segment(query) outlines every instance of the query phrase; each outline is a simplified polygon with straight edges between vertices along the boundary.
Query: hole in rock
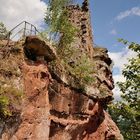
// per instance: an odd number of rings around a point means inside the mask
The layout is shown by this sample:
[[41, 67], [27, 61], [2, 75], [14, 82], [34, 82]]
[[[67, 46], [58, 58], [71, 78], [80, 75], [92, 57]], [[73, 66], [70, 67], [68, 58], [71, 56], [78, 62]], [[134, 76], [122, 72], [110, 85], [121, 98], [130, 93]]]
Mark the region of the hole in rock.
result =
[[37, 58], [36, 54], [34, 50], [30, 48], [31, 49], [24, 47], [24, 53], [26, 57], [30, 60], [35, 61], [37, 60]]
[[44, 72], [39, 73], [41, 74], [41, 79], [47, 79], [48, 78], [48, 74]]

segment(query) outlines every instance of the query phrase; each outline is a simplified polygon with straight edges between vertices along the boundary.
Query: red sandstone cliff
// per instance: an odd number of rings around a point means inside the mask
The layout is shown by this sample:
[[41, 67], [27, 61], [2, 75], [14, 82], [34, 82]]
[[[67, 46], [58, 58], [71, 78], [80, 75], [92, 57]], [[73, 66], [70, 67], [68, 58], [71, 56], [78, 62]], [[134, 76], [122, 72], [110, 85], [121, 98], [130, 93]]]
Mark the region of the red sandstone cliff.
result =
[[[0, 110], [0, 139], [3, 140], [124, 140], [118, 128], [106, 111], [108, 102], [112, 100], [112, 90], [114, 87], [111, 70], [112, 61], [108, 56], [106, 48], [94, 48], [93, 44], [92, 33], [90, 22], [90, 14], [88, 6], [88, 1], [84, 0], [82, 7], [74, 5], [71, 5], [67, 7], [69, 11], [69, 16], [71, 23], [79, 29], [77, 36], [72, 44], [71, 44], [73, 48], [79, 48], [82, 53], [77, 53], [77, 59], [80, 60], [82, 54], [86, 53], [93, 63], [91, 67], [95, 68], [92, 74], [94, 81], [91, 85], [84, 85], [84, 91], [80, 83], [80, 79], [78, 79], [61, 64], [59, 56], [51, 45], [35, 36], [28, 36], [21, 46], [21, 42], [13, 44], [11, 47], [0, 47], [0, 87], [4, 92], [9, 100], [8, 108], [11, 112], [11, 116], [9, 117], [2, 116], [1, 107]], [[23, 91], [22, 98], [16, 95]], [[75, 58], [71, 61], [69, 59], [70, 63], [74, 63]]]
[[[71, 76], [66, 74], [64, 70], [59, 63], [52, 67], [50, 62], [58, 59], [57, 55], [51, 46], [36, 37], [28, 37], [24, 44], [24, 53], [21, 46], [20, 51], [20, 56], [16, 67], [19, 67], [21, 74], [15, 78], [15, 76], [11, 77], [6, 77], [11, 80], [20, 79], [19, 82], [24, 89], [24, 96], [22, 99], [20, 110], [20, 115], [11, 119], [7, 121], [2, 125], [0, 127], [1, 140], [123, 140], [119, 130], [116, 125], [112, 120], [108, 113], [105, 111], [107, 103], [112, 99], [112, 95], [113, 83], [111, 69], [111, 61], [107, 54], [107, 50], [102, 48], [93, 48], [93, 54], [92, 59], [95, 63], [94, 67], [96, 71], [94, 74], [95, 81], [93, 85], [87, 88], [86, 92], [80, 91], [76, 83], [76, 81], [72, 81]], [[29, 56], [27, 58], [27, 50], [35, 55], [35, 61], [31, 60]], [[3, 61], [6, 59], [10, 59], [18, 56], [14, 54], [10, 54], [6, 57], [2, 57]], [[3, 48], [1, 55], [5, 54], [4, 50]], [[3, 77], [2, 73], [0, 76]]]

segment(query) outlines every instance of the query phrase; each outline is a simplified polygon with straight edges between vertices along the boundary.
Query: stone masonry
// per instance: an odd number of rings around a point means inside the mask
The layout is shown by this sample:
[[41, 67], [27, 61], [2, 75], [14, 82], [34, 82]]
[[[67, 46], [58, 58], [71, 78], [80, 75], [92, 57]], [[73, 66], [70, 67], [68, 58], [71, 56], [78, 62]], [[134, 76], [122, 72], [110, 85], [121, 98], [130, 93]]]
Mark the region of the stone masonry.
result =
[[84, 1], [82, 4], [82, 6], [76, 5], [70, 5], [66, 8], [69, 10], [69, 19], [74, 26], [78, 29], [78, 33], [75, 43], [73, 44], [75, 48], [76, 47], [77, 47], [81, 49], [81, 51], [85, 53], [85, 52], [91, 57], [93, 54], [93, 44], [92, 31], [90, 18], [90, 14], [88, 2], [89, 1], [85, 0]]

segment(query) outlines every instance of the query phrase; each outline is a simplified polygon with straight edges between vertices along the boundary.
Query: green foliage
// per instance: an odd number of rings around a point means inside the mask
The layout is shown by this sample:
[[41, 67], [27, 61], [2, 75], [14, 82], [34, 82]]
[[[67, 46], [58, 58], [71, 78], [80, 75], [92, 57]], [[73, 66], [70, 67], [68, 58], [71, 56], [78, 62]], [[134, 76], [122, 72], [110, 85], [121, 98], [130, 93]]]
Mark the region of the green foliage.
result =
[[0, 86], [0, 117], [1, 115], [0, 119], [4, 118], [8, 116], [11, 116], [13, 111], [14, 110], [9, 109], [12, 107], [12, 108], [16, 108], [16, 105], [19, 104], [22, 98], [23, 94], [22, 90], [15, 88], [14, 87], [10, 85], [11, 86], [6, 85], [8, 86], [1, 85], [3, 86]]
[[69, 17], [68, 11], [66, 7], [67, 6], [73, 1], [70, 0], [50, 0], [48, 6], [47, 13], [46, 11], [45, 21], [48, 26], [49, 30], [50, 28], [50, 33], [53, 37], [53, 39], [57, 39], [59, 43], [60, 44], [62, 45], [60, 46], [66, 46], [71, 44], [74, 40], [77, 30], [72, 24], [69, 20], [69, 19], [68, 15]]
[[8, 98], [5, 96], [0, 95], [0, 114], [2, 114], [4, 116], [11, 115], [11, 114], [8, 108], [9, 102]]
[[70, 69], [71, 73], [77, 77], [78, 80], [79, 78], [79, 82], [83, 85], [88, 85], [92, 84], [94, 80], [92, 75], [93, 73], [93, 64], [86, 54], [82, 54], [79, 59], [80, 60], [75, 61], [75, 63], [73, 67], [70, 67]]
[[8, 32], [6, 28], [2, 22], [0, 22], [0, 40], [5, 39], [6, 36]]
[[136, 52], [137, 56], [131, 59], [129, 59], [129, 64], [125, 65], [125, 68], [124, 68], [122, 73], [126, 80], [125, 82], [118, 82], [118, 85], [122, 94], [121, 93], [122, 100], [118, 102], [111, 105], [109, 109], [109, 111], [111, 114], [114, 120], [118, 125], [125, 139], [126, 140], [136, 140], [140, 139], [140, 45], [135, 43], [134, 42], [130, 43], [127, 41], [122, 40], [120, 41], [127, 45], [128, 45], [129, 49], [134, 50], [132, 51]]
[[[73, 46], [75, 45], [71, 44], [74, 42], [77, 35], [78, 29], [70, 22], [69, 17], [69, 12], [67, 8], [67, 7], [71, 2], [72, 4], [72, 0], [50, 0], [48, 4], [48, 7], [45, 18], [45, 21], [47, 25], [48, 29], [50, 29], [49, 37], [50, 35], [51, 37], [51, 41], [52, 39], [54, 43], [55, 41], [57, 53], [59, 57], [61, 60], [63, 66], [71, 75], [77, 79], [82, 86], [91, 84], [94, 80], [93, 79], [92, 72], [93, 74], [93, 65], [91, 62], [91, 61], [88, 56], [83, 53], [81, 53], [80, 49]], [[80, 57], [78, 56], [80, 53]]]
[[10, 116], [13, 116], [14, 113], [20, 110], [21, 100], [22, 102], [23, 90], [21, 78], [22, 76], [21, 72], [20, 67], [19, 67], [23, 59], [21, 48], [21, 45], [24, 44], [20, 41], [21, 42], [17, 42], [14, 47], [10, 47], [10, 48], [5, 47], [6, 52], [1, 54], [3, 59], [0, 59], [0, 121], [5, 121], [6, 118]]
[[[76, 49], [75, 53], [73, 53], [72, 57], [67, 58], [69, 57], [62, 58], [64, 59], [61, 62], [64, 67], [71, 75], [77, 79], [79, 84], [80, 88], [82, 87], [84, 89], [86, 85], [91, 85], [94, 81], [93, 75], [94, 69], [94, 65], [90, 58], [85, 54], [83, 53], [81, 53], [81, 56], [77, 56], [78, 49], [77, 51]], [[73, 59], [70, 59], [71, 58]]]
[[49, 36], [47, 31], [44, 31], [40, 33], [39, 34], [38, 36], [42, 39], [46, 40], [47, 42], [49, 40]]

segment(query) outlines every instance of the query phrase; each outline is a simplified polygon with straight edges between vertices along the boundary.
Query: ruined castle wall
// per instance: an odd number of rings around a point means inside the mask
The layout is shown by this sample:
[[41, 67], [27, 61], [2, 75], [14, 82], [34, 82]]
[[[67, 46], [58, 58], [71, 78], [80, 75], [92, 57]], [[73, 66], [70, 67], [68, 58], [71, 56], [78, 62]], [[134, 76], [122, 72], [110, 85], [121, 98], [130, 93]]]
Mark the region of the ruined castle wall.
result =
[[75, 43], [73, 44], [76, 48], [76, 46], [80, 48], [85, 54], [85, 52], [91, 57], [93, 54], [93, 42], [92, 31], [90, 18], [90, 14], [88, 6], [88, 3], [84, 2], [81, 8], [79, 5], [71, 5], [67, 7], [69, 11], [69, 19], [74, 26], [78, 29], [78, 33]]

